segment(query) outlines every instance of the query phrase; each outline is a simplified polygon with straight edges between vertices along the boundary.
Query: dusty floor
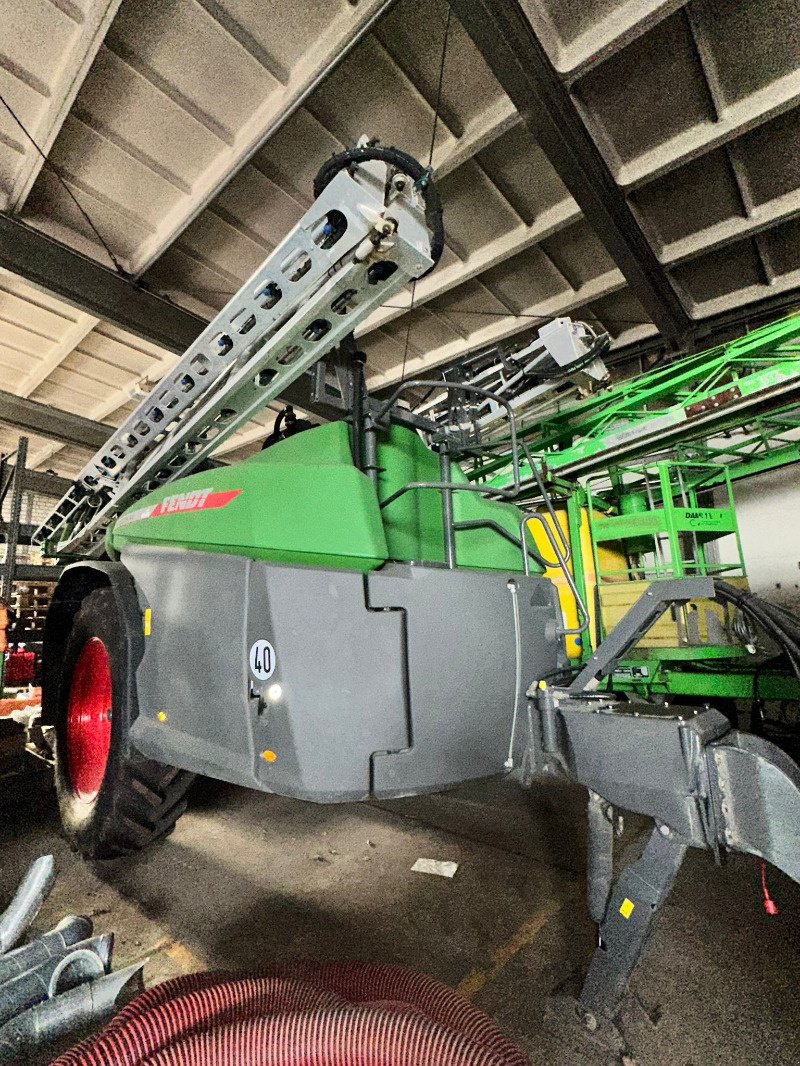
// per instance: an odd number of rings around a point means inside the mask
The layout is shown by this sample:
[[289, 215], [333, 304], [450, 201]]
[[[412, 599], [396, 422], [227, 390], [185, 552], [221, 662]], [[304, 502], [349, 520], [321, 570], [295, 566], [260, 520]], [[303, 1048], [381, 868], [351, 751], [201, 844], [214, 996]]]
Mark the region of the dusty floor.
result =
[[[609, 1064], [617, 1059], [544, 1020], [545, 999], [556, 989], [575, 985], [588, 961], [594, 938], [581, 895], [584, 837], [582, 792], [566, 788], [525, 793], [508, 781], [483, 782], [447, 795], [375, 805], [318, 807], [203, 781], [196, 786], [191, 808], [168, 841], [132, 859], [89, 865], [72, 855], [59, 836], [50, 797], [0, 811], [0, 900], [5, 900], [30, 859], [52, 850], [60, 867], [57, 886], [36, 923], [43, 930], [69, 911], [95, 915], [97, 931], [115, 931], [117, 966], [146, 956], [149, 983], [198, 968], [247, 968], [292, 958], [352, 958], [405, 963], [463, 989], [524, 1046], [534, 1064]], [[691, 852], [645, 961], [633, 983], [639, 1004], [630, 1011], [628, 1037], [638, 1066], [709, 1066], [713, 1064], [797, 1064], [800, 1060], [800, 1012], [797, 975], [800, 964], [800, 889], [774, 870], [769, 877], [781, 916], [768, 919], [760, 904], [755, 863], [741, 856], [718, 871], [708, 855]], [[455, 860], [461, 864], [453, 881], [410, 872], [420, 856]]]

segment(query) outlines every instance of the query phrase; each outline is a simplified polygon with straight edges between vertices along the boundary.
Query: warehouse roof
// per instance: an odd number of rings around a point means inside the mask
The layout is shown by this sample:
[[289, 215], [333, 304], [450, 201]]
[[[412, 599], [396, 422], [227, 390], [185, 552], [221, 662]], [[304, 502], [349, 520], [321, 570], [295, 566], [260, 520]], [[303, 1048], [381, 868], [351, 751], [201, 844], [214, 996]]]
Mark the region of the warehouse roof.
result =
[[[795, 0], [625, 0], [453, 0], [270, 0], [30, 0], [6, 6], [0, 75], [0, 209], [4, 214], [205, 319], [220, 308], [307, 209], [314, 174], [326, 157], [367, 133], [432, 163], [445, 207], [447, 247], [437, 270], [411, 291], [377, 311], [360, 331], [373, 387], [446, 362], [474, 348], [519, 336], [542, 320], [566, 312], [609, 330], [619, 351], [662, 340], [676, 349], [710, 337], [717, 322], [736, 330], [788, 305], [800, 287], [800, 33]], [[0, 275], [0, 389], [113, 426], [174, 360], [176, 345], [160, 344], [96, 311], [89, 282], [81, 292], [81, 258], [67, 304], [63, 287], [12, 257], [8, 235], [0, 241], [0, 263], [18, 270]], [[87, 447], [42, 439], [32, 442], [32, 465], [73, 475], [91, 454]], [[231, 455], [256, 445], [271, 422], [269, 413], [225, 444]], [[0, 449], [11, 449], [17, 430], [5, 428]]]

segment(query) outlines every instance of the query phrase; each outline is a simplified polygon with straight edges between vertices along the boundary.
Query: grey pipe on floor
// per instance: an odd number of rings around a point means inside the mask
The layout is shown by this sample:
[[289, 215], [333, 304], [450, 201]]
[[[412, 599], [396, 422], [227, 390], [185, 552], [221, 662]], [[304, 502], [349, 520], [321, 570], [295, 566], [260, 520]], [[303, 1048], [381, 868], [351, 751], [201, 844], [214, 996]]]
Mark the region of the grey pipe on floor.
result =
[[2, 986], [8, 981], [31, 969], [50, 958], [63, 956], [69, 947], [92, 936], [93, 924], [89, 918], [77, 916], [67, 916], [53, 929], [32, 942], [9, 951], [6, 955], [0, 957], [0, 996], [2, 996]]
[[9, 981], [0, 988], [0, 1024], [6, 1023], [16, 1015], [52, 996], [60, 987], [68, 989], [110, 970], [113, 945], [113, 934], [105, 934], [100, 936], [71, 945], [62, 955], [51, 957]]
[[16, 944], [26, 931], [36, 916], [42, 904], [49, 894], [55, 879], [55, 864], [53, 855], [46, 855], [35, 860], [28, 870], [9, 906], [0, 918], [0, 955], [5, 953]]
[[143, 989], [141, 973], [146, 962], [141, 962], [104, 977], [99, 977], [32, 1007], [0, 1027], [0, 1064], [30, 1061], [34, 1054], [60, 1038], [106, 1021]]

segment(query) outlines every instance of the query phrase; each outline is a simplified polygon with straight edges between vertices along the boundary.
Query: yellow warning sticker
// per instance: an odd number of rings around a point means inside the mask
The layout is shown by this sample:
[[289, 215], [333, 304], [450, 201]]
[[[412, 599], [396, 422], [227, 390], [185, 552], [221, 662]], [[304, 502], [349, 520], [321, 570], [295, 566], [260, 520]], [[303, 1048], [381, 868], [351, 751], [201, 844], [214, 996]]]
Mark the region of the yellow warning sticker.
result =
[[147, 607], [144, 611], [143, 622], [143, 630], [145, 638], [151, 636], [151, 609]]
[[626, 897], [623, 901], [619, 909], [619, 912], [626, 920], [630, 919], [635, 907], [633, 901]]

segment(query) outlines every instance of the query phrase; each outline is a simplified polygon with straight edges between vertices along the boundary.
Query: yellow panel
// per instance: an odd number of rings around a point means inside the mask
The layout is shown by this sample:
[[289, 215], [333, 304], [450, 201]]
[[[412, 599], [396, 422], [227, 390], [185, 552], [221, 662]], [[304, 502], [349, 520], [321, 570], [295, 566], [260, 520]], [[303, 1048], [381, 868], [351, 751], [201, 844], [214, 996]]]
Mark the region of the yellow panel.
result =
[[[615, 580], [606, 579], [596, 594], [597, 584], [586, 509], [581, 509], [580, 519], [581, 553], [584, 563], [586, 603], [591, 620], [590, 631], [586, 636], [593, 648], [596, 631], [596, 602], [599, 598], [603, 632], [608, 633], [649, 586], [650, 582], [641, 580], [629, 581], [622, 575]], [[641, 649], [656, 648], [676, 648], [709, 644], [709, 616], [713, 614], [720, 623], [713, 628], [715, 645], [719, 646], [718, 632], [728, 633], [728, 618], [725, 607], [713, 601], [698, 601], [687, 605], [680, 623], [668, 611], [654, 624], [637, 646]], [[557, 588], [561, 608], [568, 628], [577, 626], [576, 601], [559, 566], [545, 568], [545, 574]], [[628, 566], [624, 554], [600, 543], [597, 553], [601, 572], [622, 571]], [[529, 529], [537, 549], [545, 560], [552, 558], [552, 550], [540, 523], [529, 522]], [[566, 654], [573, 659], [580, 655], [581, 645], [576, 637], [565, 637]], [[558, 526], [568, 540], [568, 519], [565, 507], [555, 507]], [[747, 579], [740, 577], [728, 577], [727, 581], [739, 588], [748, 588]], [[554, 529], [549, 513], [543, 512], [542, 516], [549, 527]], [[738, 643], [726, 635], [723, 642], [725, 646]], [[595, 510], [592, 521], [602, 521], [603, 515]], [[691, 631], [687, 640], [686, 618], [690, 621]], [[571, 560], [568, 565], [571, 574], [573, 570]]]
[[[596, 577], [592, 552], [587, 511], [582, 508], [580, 514], [580, 550], [583, 561], [586, 587], [584, 593], [590, 617], [590, 629], [585, 639], [591, 641], [596, 630], [595, 619], [595, 597]], [[559, 566], [545, 568], [545, 574], [556, 586], [562, 611], [568, 628], [574, 628], [579, 621], [575, 599]], [[626, 566], [623, 554], [601, 545], [598, 549], [598, 560], [601, 570], [618, 570]], [[534, 542], [543, 559], [548, 560], [552, 557], [552, 550], [539, 521], [527, 524]], [[558, 525], [565, 538], [569, 541], [568, 519], [566, 507], [555, 507]], [[582, 649], [579, 639], [569, 635], [565, 640], [567, 655], [571, 658], [578, 658]], [[548, 512], [542, 512], [542, 516], [549, 527], [554, 528], [553, 522]], [[593, 521], [601, 520], [603, 516], [598, 512], [594, 512]], [[568, 565], [570, 573], [574, 573], [571, 559]]]
[[[694, 646], [712, 643], [716, 646], [727, 646], [739, 643], [728, 635], [729, 627], [726, 607], [709, 599], [688, 603], [685, 609], [677, 608], [681, 613], [680, 622], [668, 611], [655, 623], [637, 644], [637, 648], [674, 648]], [[649, 581], [628, 581], [620, 583], [600, 585], [599, 594], [602, 624], [605, 632], [609, 632], [649, 586]], [[748, 588], [747, 579], [740, 577], [729, 577], [727, 581], [739, 588]], [[709, 635], [710, 615], [715, 616], [719, 624], [714, 626], [712, 639]], [[719, 638], [720, 628], [725, 635], [722, 643]], [[687, 620], [692, 627], [687, 634]]]

